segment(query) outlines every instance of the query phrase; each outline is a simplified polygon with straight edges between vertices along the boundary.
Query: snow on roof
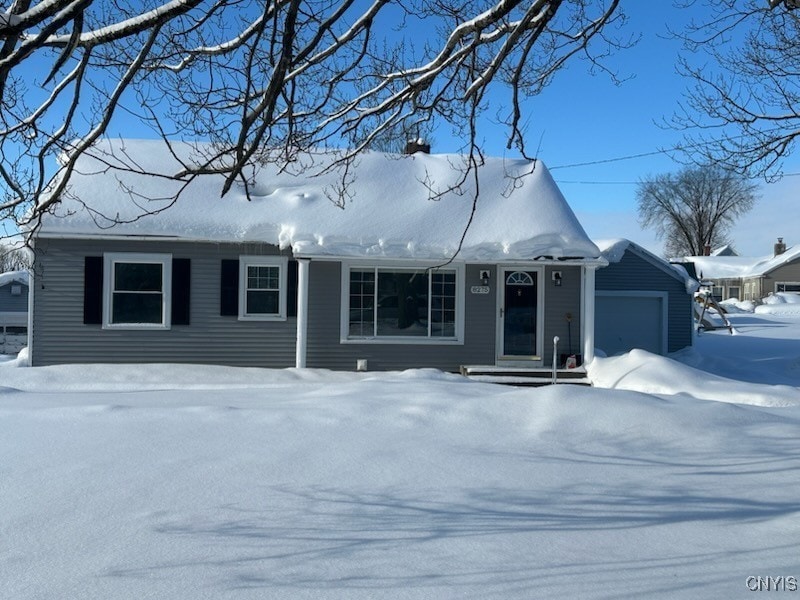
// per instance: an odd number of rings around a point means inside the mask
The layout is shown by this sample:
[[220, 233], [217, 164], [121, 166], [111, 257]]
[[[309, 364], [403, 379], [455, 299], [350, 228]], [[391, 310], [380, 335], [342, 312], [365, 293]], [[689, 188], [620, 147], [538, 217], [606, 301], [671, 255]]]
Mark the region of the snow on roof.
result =
[[612, 239], [594, 240], [594, 242], [598, 247], [603, 257], [610, 263], [617, 263], [622, 259], [625, 252], [633, 243], [629, 240], [622, 238]]
[[796, 246], [777, 256], [771, 255], [759, 257], [724, 256], [686, 256], [683, 260], [694, 262], [697, 273], [705, 279], [746, 278], [762, 276], [783, 265], [800, 257], [800, 246]]
[[28, 271], [20, 270], [18, 271], [12, 271], [0, 273], [0, 286], [3, 286], [13, 282], [29, 285], [29, 275]]
[[745, 276], [751, 269], [756, 259], [752, 257], [730, 256], [686, 256], [682, 260], [689, 262], [693, 262], [698, 276], [704, 279], [739, 278]]
[[595, 240], [595, 243], [601, 251], [603, 257], [611, 264], [620, 262], [628, 249], [632, 250], [668, 274], [683, 282], [686, 287], [687, 293], [692, 293], [699, 288], [698, 282], [690, 276], [686, 270], [682, 266], [671, 263], [652, 253], [643, 247], [630, 240], [622, 238], [617, 239]]
[[783, 254], [767, 256], [759, 260], [753, 265], [749, 276], [760, 276], [768, 273], [776, 268], [796, 259], [800, 256], [800, 246], [796, 246], [786, 250]]
[[[249, 174], [251, 201], [247, 197], [243, 183], [236, 183], [229, 193], [221, 197], [223, 181], [220, 175], [203, 175], [189, 183], [174, 206], [169, 199], [183, 184], [157, 175], [178, 173], [180, 166], [162, 141], [128, 140], [105, 141], [80, 160], [66, 196], [42, 222], [40, 235], [62, 235], [165, 236], [198, 241], [257, 241], [275, 244], [306, 256], [362, 256], [433, 259], [451, 258], [470, 219], [475, 184], [473, 176], [461, 183], [463, 157], [456, 155], [397, 155], [369, 152], [358, 158], [346, 174], [345, 205], [343, 209], [332, 200], [342, 186], [343, 170], [327, 170], [336, 156], [332, 151], [305, 155], [282, 170], [272, 163], [252, 168]], [[542, 161], [487, 159], [478, 171], [480, 197], [459, 258], [467, 260], [501, 260], [546, 257], [597, 258], [600, 253], [584, 231]], [[190, 158], [198, 146], [176, 143], [173, 149], [184, 159]], [[153, 176], [130, 172], [125, 166], [133, 163]], [[432, 191], [444, 193], [432, 200]]]
[[738, 254], [735, 250], [732, 245], [726, 244], [710, 253], [713, 256], [738, 256]]

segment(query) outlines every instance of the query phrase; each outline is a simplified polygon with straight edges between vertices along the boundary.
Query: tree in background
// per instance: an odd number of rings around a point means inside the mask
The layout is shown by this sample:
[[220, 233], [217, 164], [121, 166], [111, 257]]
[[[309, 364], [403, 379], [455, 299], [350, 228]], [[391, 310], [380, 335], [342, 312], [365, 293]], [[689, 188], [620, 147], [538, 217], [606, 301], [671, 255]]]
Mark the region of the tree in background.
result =
[[30, 252], [24, 248], [17, 248], [10, 246], [0, 244], [0, 273], [12, 271], [25, 270], [30, 269], [32, 264]]
[[654, 228], [658, 238], [664, 241], [665, 254], [670, 257], [703, 255], [707, 247], [713, 248], [728, 243], [727, 233], [737, 218], [749, 211], [755, 203], [757, 185], [738, 175], [718, 167], [687, 168], [675, 174], [662, 174], [642, 180], [639, 184], [636, 195], [640, 222], [643, 227]]
[[[592, 71], [605, 70], [603, 58], [630, 43], [617, 26], [625, 21], [619, 0], [14, 0], [0, 8], [0, 219], [31, 228], [66, 191], [78, 158], [102, 137], [118, 133], [183, 141], [207, 140], [172, 178], [189, 183], [197, 174], [216, 173], [224, 177], [226, 192], [238, 181], [248, 188], [247, 166], [265, 162], [288, 164], [299, 154], [315, 148], [345, 148], [341, 160], [345, 167], [364, 149], [396, 144], [397, 131], [420, 131], [434, 122], [461, 137], [467, 170], [481, 163], [481, 139], [500, 136], [527, 157], [521, 101], [543, 90], [562, 67], [576, 56], [588, 60]], [[701, 164], [719, 163], [740, 173], [779, 175], [781, 159], [789, 153], [800, 131], [800, 0], [674, 0], [678, 3], [708, 2], [713, 17], [679, 34], [693, 53], [706, 52], [712, 61], [684, 62], [683, 71], [697, 83], [675, 124], [695, 132], [684, 148]], [[489, 111], [493, 132], [479, 132], [480, 117]]]
[[[468, 170], [481, 162], [479, 115], [491, 108], [493, 120], [504, 124], [507, 143], [525, 154], [520, 101], [541, 91], [576, 53], [600, 69], [599, 60], [622, 44], [605, 36], [609, 24], [623, 20], [618, 0], [117, 0], [14, 0], [0, 18], [0, 217], [34, 228], [42, 214], [65, 193], [78, 158], [99, 139], [118, 128], [166, 140], [206, 141], [172, 178], [188, 183], [197, 175], [212, 173], [224, 178], [223, 194], [237, 182], [248, 185], [248, 168], [261, 161], [289, 165], [299, 154], [326, 147], [344, 148], [340, 161], [345, 168], [362, 150], [380, 145], [397, 130], [417, 131], [435, 119], [461, 135]], [[127, 168], [140, 169], [130, 160]]]
[[[681, 111], [673, 117], [671, 124], [688, 132], [684, 151], [699, 164], [719, 164], [740, 174], [774, 179], [780, 176], [782, 160], [791, 153], [800, 134], [800, 0], [715, 0], [707, 3], [711, 16], [707, 21], [693, 24], [688, 30], [674, 33], [683, 40], [691, 60], [680, 61], [679, 71], [693, 82]], [[698, 0], [679, 0], [685, 5], [695, 4]]]

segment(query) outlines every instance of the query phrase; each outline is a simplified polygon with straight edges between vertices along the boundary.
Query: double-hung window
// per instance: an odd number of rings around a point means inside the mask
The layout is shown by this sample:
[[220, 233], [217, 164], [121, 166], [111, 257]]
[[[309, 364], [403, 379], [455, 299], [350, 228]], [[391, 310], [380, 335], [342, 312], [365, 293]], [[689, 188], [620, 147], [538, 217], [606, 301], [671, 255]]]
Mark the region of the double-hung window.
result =
[[107, 328], [150, 329], [155, 328], [168, 329], [171, 325], [170, 303], [171, 295], [172, 257], [168, 254], [108, 253], [104, 255], [104, 297], [103, 326]]
[[386, 342], [403, 341], [460, 342], [463, 325], [463, 295], [459, 293], [461, 276], [459, 268], [426, 269], [422, 268], [354, 267], [345, 270], [343, 306], [346, 306], [346, 317], [343, 321], [343, 339], [364, 341], [369, 340]]
[[282, 320], [286, 318], [287, 272], [288, 259], [284, 257], [270, 256], [242, 256], [239, 261], [240, 269], [239, 282], [240, 286], [239, 299], [239, 318], [245, 320]]

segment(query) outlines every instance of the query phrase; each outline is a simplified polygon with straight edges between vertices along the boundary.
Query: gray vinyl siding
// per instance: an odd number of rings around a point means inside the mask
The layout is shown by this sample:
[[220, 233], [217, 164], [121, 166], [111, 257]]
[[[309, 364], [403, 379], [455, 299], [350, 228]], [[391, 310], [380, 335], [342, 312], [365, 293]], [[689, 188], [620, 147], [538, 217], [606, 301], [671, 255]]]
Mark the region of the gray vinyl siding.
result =
[[730, 288], [733, 287], [740, 287], [740, 296], [743, 291], [742, 278], [704, 278], [704, 281], [711, 281], [713, 285], [712, 288], [721, 288], [721, 293], [720, 291], [721, 298], [714, 297], [721, 301], [730, 299], [732, 295]]
[[670, 275], [648, 261], [627, 250], [621, 260], [597, 271], [596, 278], [596, 291], [659, 291], [668, 293], [667, 330], [668, 343], [667, 348], [668, 352], [674, 352], [692, 344], [693, 319], [692, 314], [692, 295], [688, 293], [684, 282]]
[[[358, 359], [366, 359], [370, 370], [399, 370], [422, 367], [436, 368], [446, 371], [456, 371], [463, 365], [494, 365], [496, 361], [496, 346], [498, 314], [498, 271], [496, 265], [468, 264], [465, 269], [465, 324], [464, 343], [459, 345], [349, 343], [340, 343], [341, 264], [336, 262], [312, 261], [310, 267], [308, 339], [307, 366], [343, 370], [354, 370]], [[582, 283], [581, 268], [576, 266], [555, 266], [545, 268], [543, 280], [545, 304], [544, 317], [544, 363], [548, 366], [552, 365], [553, 337], [559, 335], [559, 354], [566, 353], [571, 330], [572, 352], [581, 354], [580, 290]], [[481, 270], [490, 270], [490, 294], [471, 294], [471, 287], [481, 284], [479, 277]], [[556, 288], [551, 281], [552, 270], [562, 271], [562, 285]], [[571, 313], [572, 320], [569, 325], [565, 313]]]
[[[36, 249], [32, 359], [34, 365], [98, 362], [166, 362], [273, 367], [289, 367], [295, 365], [296, 318], [289, 318], [285, 321], [239, 321], [236, 316], [220, 316], [220, 272], [222, 259], [238, 259], [240, 255], [279, 255], [277, 247], [264, 244], [216, 244], [212, 243], [72, 240], [55, 240], [37, 239], [35, 245]], [[168, 330], [104, 330], [101, 325], [83, 324], [84, 257], [101, 256], [107, 252], [171, 253], [174, 258], [191, 258], [191, 325], [174, 325]]]
[[[782, 282], [800, 282], [800, 259], [796, 259], [770, 271], [762, 276], [755, 276], [739, 278], [713, 278], [714, 286], [720, 286], [724, 288], [723, 300], [731, 296], [729, 290], [732, 285], [740, 288], [741, 300], [753, 300], [757, 301], [775, 291], [776, 284]], [[749, 282], [755, 284], [755, 288], [751, 293], [746, 292], [745, 287]]]
[[[555, 336], [559, 336], [558, 349], [559, 360], [561, 354], [583, 355], [581, 335], [581, 308], [580, 303], [582, 280], [582, 268], [575, 266], [547, 266], [545, 270], [543, 283], [544, 287], [544, 335], [543, 358], [545, 366], [551, 367], [553, 355], [553, 341]], [[562, 275], [562, 286], [555, 286], [552, 280], [552, 271], [560, 271]], [[571, 322], [567, 320], [567, 313], [571, 314]]]
[[[122, 363], [167, 362], [287, 368], [295, 365], [296, 317], [283, 321], [240, 321], [236, 316], [220, 316], [220, 280], [222, 259], [237, 259], [242, 255], [277, 255], [281, 252], [272, 245], [122, 240], [69, 240], [37, 239], [36, 250], [32, 360], [34, 365], [100, 362]], [[341, 301], [341, 262], [316, 260], [309, 267], [307, 367], [354, 370], [358, 359], [366, 359], [370, 370], [398, 370], [424, 367], [456, 372], [462, 365], [495, 365], [498, 312], [498, 270], [496, 265], [469, 264], [464, 268], [464, 344], [402, 344], [342, 343], [340, 339]], [[190, 325], [174, 325], [168, 330], [113, 330], [83, 323], [85, 256], [99, 256], [111, 252], [166, 253], [191, 260]], [[573, 353], [581, 353], [580, 308], [581, 268], [574, 266], [546, 267], [541, 284], [544, 289], [545, 305], [543, 330], [545, 365], [551, 365], [553, 336], [560, 336], [559, 353], [567, 353], [571, 333]], [[471, 294], [471, 287], [481, 285], [480, 270], [490, 270], [490, 294]], [[555, 287], [550, 276], [554, 269], [562, 272], [562, 286]], [[565, 314], [573, 314], [569, 326]]]
[[762, 286], [763, 296], [775, 291], [775, 284], [779, 282], [800, 282], [800, 258], [780, 266], [768, 273], [764, 275]]
[[[19, 282], [12, 282], [7, 284], [0, 286], [0, 313], [5, 312], [28, 312], [28, 286]], [[21, 295], [12, 295], [11, 290], [13, 286], [21, 286]]]
[[470, 286], [480, 285], [479, 270], [491, 270], [490, 282], [496, 282], [496, 268], [491, 265], [467, 265], [465, 271], [465, 334], [464, 343], [460, 345], [351, 343], [340, 343], [341, 301], [341, 262], [312, 261], [310, 265], [309, 284], [308, 339], [307, 366], [340, 370], [355, 370], [357, 359], [367, 359], [369, 370], [401, 370], [420, 367], [435, 368], [446, 371], [457, 371], [464, 364], [495, 364], [496, 285], [492, 285], [492, 294], [470, 294]]

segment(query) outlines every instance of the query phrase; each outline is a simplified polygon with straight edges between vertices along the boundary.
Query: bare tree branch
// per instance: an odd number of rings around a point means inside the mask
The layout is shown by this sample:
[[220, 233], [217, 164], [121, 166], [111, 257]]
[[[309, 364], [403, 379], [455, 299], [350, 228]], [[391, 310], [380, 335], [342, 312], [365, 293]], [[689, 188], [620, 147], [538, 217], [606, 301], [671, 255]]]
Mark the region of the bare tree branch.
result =
[[[340, 148], [340, 163], [347, 164], [394, 132], [431, 128], [431, 123], [446, 123], [462, 134], [462, 144], [472, 158], [481, 154], [478, 115], [505, 96], [509, 107], [501, 119], [508, 128], [508, 141], [525, 153], [525, 133], [521, 123], [521, 100], [540, 92], [563, 65], [578, 55], [594, 66], [612, 49], [628, 45], [606, 35], [609, 24], [625, 20], [616, 0], [374, 0], [370, 2], [319, 0], [16, 0], [0, 19], [0, 216], [31, 228], [68, 189], [70, 176], [79, 160], [97, 140], [120, 128], [119, 119], [124, 115], [130, 132], [142, 128], [165, 140], [202, 141], [204, 150], [172, 177], [184, 184], [200, 174], [215, 173], [225, 177], [225, 192], [237, 181], [247, 181], [248, 168], [263, 161], [290, 164], [301, 152], [328, 147]], [[469, 161], [465, 170], [474, 170], [478, 161]]]
[[674, 34], [684, 41], [688, 54], [679, 64], [679, 69], [693, 84], [680, 111], [671, 119], [670, 124], [687, 132], [685, 148], [689, 158], [699, 164], [718, 163], [741, 174], [775, 179], [780, 176], [782, 160], [791, 152], [800, 133], [800, 13], [800, 3], [795, 0], [720, 0], [713, 3], [712, 17], [708, 21], [693, 25], [688, 31]]

